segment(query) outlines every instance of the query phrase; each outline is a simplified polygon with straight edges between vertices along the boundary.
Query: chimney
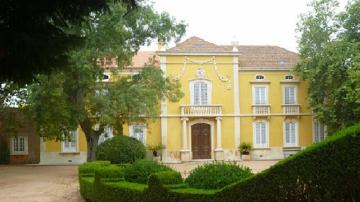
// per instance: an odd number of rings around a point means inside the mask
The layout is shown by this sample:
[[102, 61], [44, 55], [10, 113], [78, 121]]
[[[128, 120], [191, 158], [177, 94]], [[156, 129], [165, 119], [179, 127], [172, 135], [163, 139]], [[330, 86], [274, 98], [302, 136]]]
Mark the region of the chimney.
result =
[[240, 44], [239, 43], [238, 41], [232, 41], [231, 44], [233, 46], [232, 51], [234, 52], [238, 52], [238, 48], [236, 47]]

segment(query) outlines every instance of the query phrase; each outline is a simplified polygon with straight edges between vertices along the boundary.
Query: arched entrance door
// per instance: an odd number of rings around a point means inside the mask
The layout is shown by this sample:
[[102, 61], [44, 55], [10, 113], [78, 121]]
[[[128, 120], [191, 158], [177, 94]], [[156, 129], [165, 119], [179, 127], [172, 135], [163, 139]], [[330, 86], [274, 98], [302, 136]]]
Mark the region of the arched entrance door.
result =
[[191, 136], [192, 154], [192, 158], [195, 159], [211, 159], [211, 128], [209, 124], [203, 123], [198, 123], [191, 126]]

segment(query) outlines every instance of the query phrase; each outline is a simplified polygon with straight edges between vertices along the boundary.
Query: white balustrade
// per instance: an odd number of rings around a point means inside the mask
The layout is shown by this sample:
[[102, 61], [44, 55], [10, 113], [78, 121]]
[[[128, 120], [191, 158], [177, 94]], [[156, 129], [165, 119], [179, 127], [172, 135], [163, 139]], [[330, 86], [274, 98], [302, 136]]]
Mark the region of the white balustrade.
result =
[[181, 110], [181, 115], [184, 116], [216, 116], [222, 114], [222, 109], [221, 105], [182, 105], [184, 106], [180, 106]]
[[253, 108], [253, 114], [258, 115], [266, 115], [270, 114], [270, 105], [254, 105], [252, 106]]
[[283, 109], [283, 113], [286, 114], [299, 114], [300, 112], [300, 105], [294, 104], [285, 104], [287, 105], [282, 105]]

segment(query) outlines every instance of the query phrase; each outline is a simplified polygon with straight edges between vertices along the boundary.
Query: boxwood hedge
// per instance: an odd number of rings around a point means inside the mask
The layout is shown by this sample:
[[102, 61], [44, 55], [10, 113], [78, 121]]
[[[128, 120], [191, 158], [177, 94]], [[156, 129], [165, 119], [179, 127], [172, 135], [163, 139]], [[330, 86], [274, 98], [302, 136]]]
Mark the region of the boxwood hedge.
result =
[[80, 193], [89, 192], [92, 190], [83, 188], [86, 183], [94, 185], [93, 194], [87, 194], [95, 201], [124, 201], [128, 202], [137, 201], [155, 201], [159, 202], [166, 201], [184, 201], [188, 202], [217, 201], [225, 202], [229, 201], [345, 201], [360, 201], [360, 162], [359, 158], [360, 154], [360, 123], [333, 135], [326, 140], [318, 144], [311, 146], [304, 150], [280, 162], [263, 172], [217, 190], [198, 189], [186, 187], [184, 184], [167, 186], [162, 183], [163, 181], [159, 175], [153, 174], [149, 177], [148, 185], [123, 181], [119, 178], [106, 178], [107, 175], [95, 175], [95, 180], [91, 180], [84, 177], [80, 177], [80, 188], [84, 190]]

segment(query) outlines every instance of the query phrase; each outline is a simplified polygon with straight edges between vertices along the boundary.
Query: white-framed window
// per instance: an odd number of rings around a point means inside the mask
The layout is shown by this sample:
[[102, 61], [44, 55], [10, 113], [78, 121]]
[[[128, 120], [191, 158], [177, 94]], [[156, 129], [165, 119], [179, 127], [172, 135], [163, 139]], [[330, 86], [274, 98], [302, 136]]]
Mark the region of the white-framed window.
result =
[[130, 137], [132, 137], [138, 140], [144, 144], [146, 144], [146, 133], [147, 135], [146, 125], [142, 124], [138, 124], [136, 125], [130, 125], [129, 129], [129, 133]]
[[253, 104], [255, 105], [268, 104], [268, 87], [265, 85], [254, 85], [253, 88]]
[[327, 134], [326, 131], [326, 126], [322, 125], [319, 121], [314, 120], [313, 125], [313, 142], [316, 143], [320, 142], [325, 139]]
[[28, 153], [28, 137], [26, 136], [13, 136], [15, 137], [11, 137], [10, 154], [13, 155], [27, 155]]
[[102, 80], [103, 82], [107, 82], [110, 81], [110, 72], [103, 72], [103, 73], [102, 77], [103, 75]]
[[253, 144], [254, 148], [268, 148], [269, 146], [269, 140], [268, 135], [269, 137], [269, 131], [268, 122], [266, 121], [257, 121], [253, 123]]
[[264, 80], [265, 79], [264, 75], [256, 75], [255, 78], [257, 80]]
[[69, 137], [62, 141], [62, 152], [77, 152], [78, 144], [78, 131], [76, 130], [72, 131], [71, 130]]
[[293, 78], [293, 75], [292, 75], [288, 74], [290, 75], [285, 75], [285, 80], [293, 80], [294, 76]]
[[207, 105], [211, 104], [211, 95], [212, 89], [211, 82], [206, 80], [195, 80], [190, 82], [190, 103], [193, 105]]
[[297, 87], [294, 85], [286, 85], [282, 88], [284, 89], [283, 92], [284, 93], [283, 96], [283, 103], [286, 104], [297, 104]]
[[291, 121], [285, 121], [284, 124], [284, 133], [283, 131], [284, 137], [284, 147], [297, 147], [298, 145], [298, 122], [293, 120], [289, 120]]
[[104, 131], [100, 136], [98, 142], [98, 144], [100, 144], [107, 140], [107, 139], [111, 139], [113, 136], [113, 128], [108, 126], [107, 125], [104, 129]]

